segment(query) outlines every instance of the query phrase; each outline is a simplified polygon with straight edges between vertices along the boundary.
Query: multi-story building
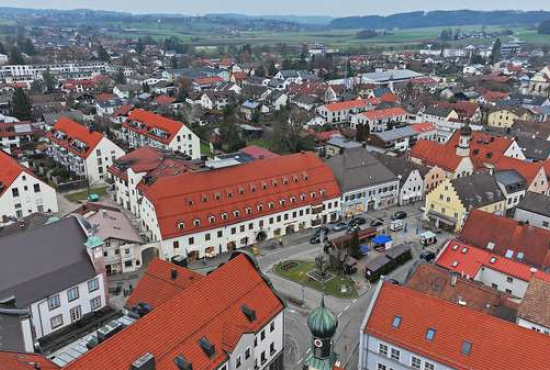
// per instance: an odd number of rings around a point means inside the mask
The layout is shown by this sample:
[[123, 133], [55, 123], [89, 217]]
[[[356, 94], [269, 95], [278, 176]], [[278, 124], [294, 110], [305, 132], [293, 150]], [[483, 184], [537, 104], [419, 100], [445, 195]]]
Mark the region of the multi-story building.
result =
[[107, 170], [114, 162], [118, 158], [124, 155], [124, 151], [110, 140], [100, 133], [62, 116], [55, 124], [52, 130], [45, 135], [51, 143], [47, 151], [49, 155], [57, 163], [75, 175], [83, 178], [87, 178], [91, 184], [107, 180]]
[[550, 196], [529, 191], [517, 206], [515, 212], [514, 219], [520, 222], [536, 227], [550, 230]]
[[526, 193], [527, 183], [524, 177], [514, 170], [495, 171], [495, 177], [500, 188], [506, 200], [506, 211], [508, 215], [513, 215], [515, 208], [525, 196]]
[[540, 369], [545, 368], [550, 346], [550, 340], [545, 336], [504, 320], [471, 309], [462, 305], [438, 299], [429, 295], [392, 284], [381, 282], [374, 291], [374, 295], [361, 327], [358, 370], [413, 370], [512, 369]]
[[73, 216], [40, 227], [2, 237], [0, 241], [0, 326], [0, 349], [33, 352], [35, 341], [79, 321], [84, 317], [105, 307], [107, 303], [105, 272], [103, 261], [103, 241], [95, 235], [92, 226], [80, 217]]
[[377, 105], [381, 103], [380, 99], [375, 98], [371, 99], [362, 99], [347, 101], [330, 103], [321, 106], [316, 109], [317, 114], [324, 118], [327, 123], [335, 123], [350, 122], [352, 116], [362, 112], [370, 111], [375, 109]]
[[351, 117], [351, 127], [356, 128], [358, 124], [367, 125], [370, 127], [371, 132], [384, 132], [392, 125], [396, 125], [406, 123], [408, 122], [408, 114], [402, 107], [395, 107], [397, 108], [392, 108], [376, 110], [372, 110], [355, 115]]
[[12, 157], [0, 150], [0, 223], [4, 222], [11, 218], [21, 218], [34, 213], [52, 212], [54, 213], [58, 211], [57, 195], [55, 189], [35, 176], [31, 170], [20, 164]]
[[399, 178], [387, 168], [372, 154], [362, 147], [350, 149], [345, 151], [342, 155], [334, 156], [328, 159], [326, 163], [332, 170], [342, 191], [341, 208], [342, 215], [349, 217], [359, 213], [382, 209], [398, 204], [399, 196]]
[[340, 190], [330, 168], [311, 152], [258, 160], [226, 167], [213, 165], [197, 171], [181, 171], [171, 176], [157, 175], [149, 173], [142, 178], [136, 189], [137, 205], [137, 216], [144, 234], [149, 241], [158, 242], [159, 254], [164, 260], [179, 255], [193, 259], [211, 256], [253, 244], [259, 241], [282, 236], [337, 220], [339, 215]]
[[127, 120], [122, 124], [124, 137], [129, 146], [133, 148], [138, 148], [146, 146], [180, 152], [194, 159], [200, 158], [201, 154], [200, 149], [200, 138], [190, 130], [184, 123], [166, 118], [160, 115], [140, 109], [136, 109], [129, 113]]
[[30, 76], [35, 77], [40, 75], [49, 69], [54, 74], [58, 74], [72, 72], [91, 72], [99, 74], [102, 74], [108, 71], [109, 67], [108, 63], [101, 61], [95, 61], [91, 62], [72, 63], [58, 64], [44, 64], [22, 65], [8, 65], [0, 66], [0, 78]]

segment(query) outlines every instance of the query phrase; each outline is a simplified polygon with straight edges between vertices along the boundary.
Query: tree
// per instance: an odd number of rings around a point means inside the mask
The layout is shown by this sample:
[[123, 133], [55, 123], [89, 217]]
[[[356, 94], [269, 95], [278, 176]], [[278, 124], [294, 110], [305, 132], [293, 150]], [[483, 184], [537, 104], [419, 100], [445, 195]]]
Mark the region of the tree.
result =
[[356, 127], [356, 141], [361, 142], [368, 142], [370, 135], [370, 126], [367, 124], [358, 124]]
[[544, 35], [550, 35], [550, 19], [548, 20], [546, 20], [540, 23], [538, 29], [538, 33]]
[[97, 51], [98, 55], [98, 57], [100, 60], [108, 62], [111, 58], [109, 54], [106, 50], [102, 45], [103, 44], [99, 44]]
[[119, 68], [114, 78], [114, 80], [117, 84], [121, 85], [126, 83], [126, 79], [125, 77], [123, 68]]
[[15, 117], [22, 121], [32, 120], [32, 105], [31, 101], [29, 97], [25, 92], [25, 91], [20, 88], [16, 89], [14, 94], [12, 103], [13, 105], [11, 114]]
[[145, 49], [145, 46], [143, 41], [141, 37], [139, 38], [138, 39], [136, 45], [136, 53], [138, 54], [142, 54]]
[[21, 65], [25, 64], [25, 61], [19, 49], [14, 45], [11, 49], [10, 51], [9, 60], [9, 64], [16, 65]]
[[269, 76], [273, 76], [277, 74], [278, 71], [276, 67], [274, 62], [272, 60], [269, 65], [268, 72]]
[[51, 72], [49, 66], [43, 74], [44, 86], [46, 87], [47, 91], [51, 91], [55, 89], [57, 86], [57, 81], [56, 79]]
[[8, 55], [7, 54], [7, 52], [4, 45], [0, 42], [0, 54]]
[[23, 52], [27, 54], [28, 55], [32, 56], [36, 55], [36, 50], [34, 45], [31, 39], [27, 38], [25, 38], [22, 42], [20, 46]]
[[351, 238], [348, 242], [349, 253], [353, 258], [358, 259], [362, 257], [360, 245], [359, 232], [358, 230], [355, 230]]
[[501, 53], [502, 43], [500, 39], [501, 38], [497, 38], [493, 45], [492, 51], [491, 54], [491, 64], [494, 64], [498, 62], [501, 58]]
[[229, 120], [225, 120], [220, 127], [220, 134], [223, 144], [225, 144], [226, 150], [229, 152], [234, 152], [246, 146], [246, 143], [241, 137], [238, 126], [233, 122]]
[[143, 90], [145, 93], [149, 93], [150, 91], [150, 87], [148, 83], [144, 83], [143, 86]]

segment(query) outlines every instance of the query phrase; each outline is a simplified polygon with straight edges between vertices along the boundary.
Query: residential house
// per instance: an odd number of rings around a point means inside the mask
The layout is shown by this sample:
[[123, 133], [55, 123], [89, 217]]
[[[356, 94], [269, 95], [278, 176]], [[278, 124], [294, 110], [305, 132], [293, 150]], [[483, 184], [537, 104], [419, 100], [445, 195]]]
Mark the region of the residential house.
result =
[[487, 119], [487, 125], [492, 127], [507, 128], [512, 127], [517, 120], [527, 120], [531, 118], [531, 114], [527, 109], [523, 108], [506, 108], [504, 109], [498, 109], [494, 110], [488, 114]]
[[58, 210], [57, 195], [54, 188], [34, 175], [31, 170], [17, 162], [16, 160], [4, 152], [0, 150], [0, 224], [14, 218], [19, 219], [34, 213], [40, 213], [49, 212], [56, 213]]
[[357, 148], [363, 148], [362, 144], [358, 142], [347, 138], [340, 134], [331, 133], [330, 137], [325, 141], [326, 145], [325, 146], [324, 153], [326, 157], [331, 157], [343, 154], [347, 151]]
[[119, 85], [115, 86], [113, 90], [113, 94], [117, 96], [118, 98], [127, 100], [136, 97], [143, 89], [141, 85], [139, 84], [126, 84], [122, 85]]
[[359, 113], [374, 110], [377, 105], [381, 102], [379, 99], [357, 99], [359, 100], [354, 100], [330, 103], [321, 106], [316, 109], [316, 111], [321, 117], [325, 118], [328, 123], [337, 123], [350, 122], [351, 117]]
[[370, 153], [364, 148], [360, 147], [344, 151], [341, 155], [330, 157], [326, 162], [331, 169], [335, 176], [342, 192], [341, 203], [341, 213], [346, 217], [350, 217], [355, 214], [383, 209], [398, 204], [399, 198], [399, 178], [381, 163], [374, 155]]
[[[373, 297], [361, 326], [358, 370], [393, 370], [423, 369], [427, 370], [444, 369], [484, 369], [489, 370], [522, 368], [535, 369], [543, 368], [550, 348], [550, 342], [547, 337], [496, 317], [410, 289], [385, 282], [380, 282], [373, 292]], [[523, 355], [518, 357], [518, 347]]]
[[550, 230], [550, 196], [529, 191], [519, 203], [516, 208], [514, 219], [519, 222], [525, 223], [533, 226]]
[[425, 189], [425, 178], [431, 169], [425, 166], [416, 164], [404, 158], [397, 157], [386, 155], [376, 155], [377, 159], [396, 176], [399, 178], [399, 205], [404, 205], [417, 202], [424, 199]]
[[495, 177], [500, 188], [506, 200], [506, 211], [507, 215], [513, 215], [515, 208], [525, 196], [527, 189], [527, 181], [522, 175], [515, 170], [495, 171]]
[[200, 147], [200, 140], [198, 136], [190, 130], [188, 126], [182, 122], [173, 120], [151, 112], [140, 109], [136, 109], [129, 113], [127, 120], [122, 124], [124, 137], [129, 146], [133, 148], [139, 148], [145, 146], [150, 146], [156, 148], [178, 152], [188, 156], [193, 159], [200, 158], [201, 154]]
[[67, 118], [61, 117], [55, 124], [52, 130], [45, 135], [49, 141], [50, 145], [47, 150], [48, 155], [59, 165], [65, 168], [75, 175], [89, 180], [90, 184], [107, 181], [107, 170], [114, 162], [118, 158], [124, 155], [124, 151], [102, 134], [96, 131], [91, 127], [86, 127]]
[[78, 216], [71, 217], [30, 230], [12, 234], [0, 238], [0, 317], [0, 334], [3, 339], [0, 343], [0, 349], [29, 352], [34, 352], [35, 341], [90, 316], [107, 305], [106, 283], [103, 261], [103, 241], [94, 234], [90, 224]]
[[287, 94], [281, 91], [277, 90], [273, 90], [264, 100], [261, 101], [267, 103], [273, 110], [278, 111], [287, 106], [289, 99]]
[[538, 72], [530, 79], [528, 88], [529, 92], [535, 95], [548, 96], [549, 91], [550, 87], [550, 66], [546, 66]]
[[407, 123], [408, 114], [402, 107], [397, 107], [395, 108], [382, 109], [376, 110], [372, 110], [352, 116], [351, 119], [351, 127], [356, 128], [358, 124], [369, 125], [371, 132], [381, 132], [386, 131], [396, 125]]
[[544, 164], [540, 162], [536, 163], [528, 162], [520, 159], [507, 157], [508, 156], [503, 156], [494, 163], [494, 168], [497, 170], [514, 170], [521, 174], [527, 180], [527, 190], [533, 192], [544, 194], [548, 192], [550, 186]]
[[404, 126], [381, 132], [372, 132], [369, 137], [369, 148], [373, 151], [386, 152], [403, 153], [407, 152], [416, 143], [417, 133], [411, 126]]
[[525, 157], [527, 162], [538, 162], [545, 161], [550, 158], [550, 141], [534, 136], [518, 135], [515, 140], [518, 145], [522, 151]]
[[203, 109], [207, 110], [211, 110], [222, 111], [228, 104], [228, 97], [226, 93], [209, 90], [202, 94], [201, 99], [201, 105]]
[[481, 172], [452, 180], [448, 179], [443, 180], [436, 188], [426, 195], [425, 217], [434, 223], [437, 227], [441, 227], [453, 231], [457, 231], [461, 230], [468, 215], [471, 211], [477, 209], [500, 214], [504, 214], [506, 201], [502, 192], [495, 178], [490, 174], [486, 172]]
[[550, 281], [536, 277], [530, 280], [530, 282], [518, 309], [516, 323], [521, 326], [539, 333], [550, 335], [550, 321], [548, 315], [548, 311], [550, 308]]

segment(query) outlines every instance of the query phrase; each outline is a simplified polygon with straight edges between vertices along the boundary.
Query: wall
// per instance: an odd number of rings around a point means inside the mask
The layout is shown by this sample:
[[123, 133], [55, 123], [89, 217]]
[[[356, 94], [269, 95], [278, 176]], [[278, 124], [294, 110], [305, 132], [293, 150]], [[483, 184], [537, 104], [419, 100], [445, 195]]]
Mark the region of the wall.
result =
[[[478, 281], [488, 286], [503, 292], [506, 292], [513, 295], [517, 297], [523, 298], [527, 289], [529, 283], [501, 272], [494, 270], [486, 266], [481, 268], [478, 272], [474, 280]], [[508, 278], [512, 279], [511, 281], [507, 281]]]
[[528, 211], [522, 209], [516, 208], [515, 213], [514, 220], [521, 222], [528, 223], [533, 226], [550, 230], [550, 217], [541, 215]]
[[[33, 213], [42, 212], [58, 212], [57, 195], [55, 191], [52, 187], [31, 175], [24, 172], [22, 172], [16, 179], [9, 188], [6, 189], [0, 199], [0, 223], [3, 216], [17, 217], [18, 218], [27, 216]], [[14, 197], [12, 191], [16, 187], [19, 192], [19, 197]], [[35, 193], [34, 188], [35, 183], [40, 186], [40, 192]], [[17, 214], [17, 210], [21, 211], [20, 215]], [[22, 207], [15, 207], [18, 203]]]

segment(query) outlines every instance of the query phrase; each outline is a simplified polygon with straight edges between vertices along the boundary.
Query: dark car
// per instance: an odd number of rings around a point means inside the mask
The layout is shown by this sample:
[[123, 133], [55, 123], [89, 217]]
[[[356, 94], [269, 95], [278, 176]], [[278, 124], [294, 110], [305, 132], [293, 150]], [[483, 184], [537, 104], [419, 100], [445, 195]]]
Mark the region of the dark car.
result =
[[406, 218], [407, 217], [407, 213], [403, 211], [399, 211], [392, 214], [391, 219], [392, 220], [402, 220]]
[[420, 255], [420, 259], [425, 260], [423, 261], [429, 262], [435, 259], [436, 258], [436, 254], [434, 252], [430, 251], [423, 251]]
[[344, 222], [339, 222], [334, 225], [333, 224], [332, 230], [336, 232], [342, 231], [347, 229], [348, 226], [349, 225]]
[[322, 239], [321, 235], [315, 235], [311, 237], [309, 241], [310, 241], [310, 244], [320, 244], [323, 238]]
[[328, 227], [324, 226], [320, 227], [321, 228], [316, 229], [314, 234], [315, 236], [319, 236], [323, 234], [327, 234], [331, 231], [330, 230]]
[[356, 232], [356, 231], [360, 231], [361, 228], [360, 227], [358, 224], [352, 224], [350, 223], [346, 231], [347, 234], [352, 234]]
[[354, 217], [349, 223], [349, 225], [365, 225], [367, 222], [367, 220], [363, 217]]
[[384, 220], [382, 218], [378, 218], [373, 220], [372, 220], [370, 224], [371, 227], [375, 227], [382, 226], [384, 224]]

